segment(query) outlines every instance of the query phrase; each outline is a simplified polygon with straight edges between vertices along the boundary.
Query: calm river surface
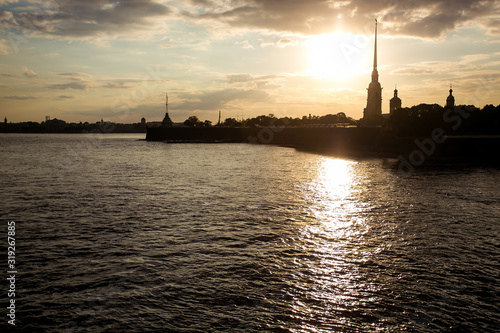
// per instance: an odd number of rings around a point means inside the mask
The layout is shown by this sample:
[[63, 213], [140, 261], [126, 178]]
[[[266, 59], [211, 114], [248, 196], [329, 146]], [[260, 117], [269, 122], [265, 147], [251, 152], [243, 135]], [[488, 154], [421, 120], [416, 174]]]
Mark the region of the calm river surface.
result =
[[[1, 174], [1, 216], [6, 240], [8, 221], [16, 221], [16, 329], [22, 332], [395, 332], [499, 332], [500, 323], [500, 168], [463, 166], [422, 168], [409, 177], [400, 175], [394, 160], [374, 159], [349, 160], [282, 147], [244, 144], [171, 144], [143, 141], [145, 135], [79, 135], [1, 134], [0, 138]], [[7, 287], [5, 283], [2, 299], [3, 317], [0, 329], [7, 327]], [[2, 255], [6, 267], [6, 243]], [[4, 267], [2, 281], [8, 276]]]

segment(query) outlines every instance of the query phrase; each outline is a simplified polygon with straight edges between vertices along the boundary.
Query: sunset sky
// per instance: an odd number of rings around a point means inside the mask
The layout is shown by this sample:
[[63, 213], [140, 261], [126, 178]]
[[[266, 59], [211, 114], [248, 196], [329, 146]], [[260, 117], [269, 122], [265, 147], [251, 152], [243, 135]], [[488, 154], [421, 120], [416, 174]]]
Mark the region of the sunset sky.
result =
[[169, 96], [169, 112], [173, 122], [181, 122], [191, 115], [217, 122], [219, 109], [223, 118], [248, 118], [263, 114], [297, 117], [342, 112], [356, 119], [361, 118], [366, 102], [366, 89], [371, 79], [375, 18], [379, 21], [378, 58], [379, 79], [383, 88], [383, 112], [387, 113], [396, 83], [404, 107], [424, 103], [444, 104], [452, 83], [456, 104], [473, 104], [479, 107], [489, 104], [500, 105], [500, 1], [454, 0], [364, 0], [323, 1], [317, 0], [193, 0], [187, 1], [123, 0], [119, 1], [91, 0], [30, 1], [0, 0], [0, 117], [7, 117], [9, 122], [32, 121], [42, 122], [46, 115], [71, 122], [82, 121], [95, 122], [101, 119], [118, 122], [139, 122], [141, 117], [154, 121], [163, 119], [165, 91]]

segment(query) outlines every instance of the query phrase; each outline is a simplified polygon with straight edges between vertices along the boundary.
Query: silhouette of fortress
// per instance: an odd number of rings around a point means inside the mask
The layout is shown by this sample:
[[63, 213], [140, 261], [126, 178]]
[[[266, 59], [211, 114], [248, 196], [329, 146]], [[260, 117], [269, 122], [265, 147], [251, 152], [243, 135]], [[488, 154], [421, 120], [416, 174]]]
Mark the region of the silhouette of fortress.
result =
[[[385, 117], [383, 116], [390, 116], [396, 110], [400, 109], [402, 106], [402, 102], [398, 95], [397, 87], [395, 87], [394, 96], [390, 101], [389, 108], [389, 114], [382, 114], [382, 88], [379, 79], [379, 75], [377, 67], [377, 29], [378, 23], [375, 19], [374, 57], [373, 66], [371, 77], [371, 81], [367, 89], [367, 104], [363, 111], [363, 117], [361, 120], [361, 126], [377, 126], [381, 125]], [[453, 91], [450, 85], [449, 95], [446, 100], [445, 109], [453, 109], [455, 106], [455, 99], [452, 93]]]
[[[375, 22], [374, 54], [373, 68], [371, 76], [371, 81], [367, 89], [367, 103], [364, 109], [361, 124], [364, 126], [381, 125], [383, 120], [382, 107], [382, 89], [379, 79], [379, 75], [377, 67], [377, 29], [378, 23], [376, 19]], [[394, 91], [394, 96], [390, 101], [390, 105], [389, 107], [390, 111], [389, 115], [402, 106], [402, 102], [398, 95], [397, 86]]]
[[[251, 143], [272, 144], [308, 150], [322, 151], [331, 154], [394, 157], [408, 156], [410, 162], [409, 167], [418, 166], [425, 160], [452, 161], [465, 159], [470, 160], [500, 161], [498, 150], [500, 146], [500, 136], [453, 136], [442, 137], [436, 134], [445, 132], [440, 128], [435, 128], [431, 138], [415, 137], [409, 136], [404, 133], [400, 135], [381, 126], [385, 119], [394, 120], [390, 116], [398, 112], [407, 113], [402, 107], [402, 100], [398, 96], [397, 86], [394, 90], [394, 95], [389, 102], [389, 114], [382, 114], [382, 92], [377, 65], [377, 21], [375, 22], [374, 58], [371, 79], [367, 89], [367, 101], [358, 127], [349, 127], [345, 128], [324, 126], [319, 125], [311, 127], [303, 126], [234, 127], [216, 126], [200, 127], [178, 126], [170, 118], [168, 112], [168, 96], [166, 96], [166, 112], [160, 127], [148, 127], [146, 140], [153, 141], [164, 141], [172, 143], [245, 142]], [[444, 109], [455, 113], [455, 100], [451, 85]], [[449, 120], [456, 122], [458, 115], [453, 113], [449, 115]]]
[[[363, 117], [359, 123], [361, 127], [374, 126], [381, 126], [385, 118], [387, 118], [397, 110], [402, 107], [402, 100], [398, 96], [398, 91], [396, 86], [394, 90], [394, 96], [390, 99], [389, 108], [389, 114], [382, 114], [382, 87], [379, 81], [379, 75], [377, 67], [377, 41], [378, 23], [375, 19], [374, 44], [374, 49], [373, 68], [371, 76], [371, 81], [368, 86], [367, 91], [367, 99], [366, 106], [363, 111]], [[166, 94], [165, 111], [165, 115], [161, 123], [161, 127], [167, 127], [178, 126], [178, 124], [174, 124], [169, 115], [168, 108], [168, 94]], [[446, 100], [446, 104], [445, 108], [453, 108], [455, 104], [455, 100], [452, 94], [453, 91], [450, 85], [449, 95]], [[220, 113], [219, 115], [219, 125], [220, 123]]]

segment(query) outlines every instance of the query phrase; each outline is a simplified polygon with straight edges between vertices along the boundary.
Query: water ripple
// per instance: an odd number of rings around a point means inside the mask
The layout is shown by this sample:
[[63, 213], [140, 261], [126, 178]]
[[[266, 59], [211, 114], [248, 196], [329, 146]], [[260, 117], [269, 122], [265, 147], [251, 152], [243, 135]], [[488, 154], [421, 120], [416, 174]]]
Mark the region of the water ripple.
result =
[[79, 135], [1, 136], [2, 151], [7, 157], [1, 167], [5, 177], [2, 216], [17, 223], [19, 268], [18, 327], [21, 332], [114, 332], [118, 331], [217, 332], [493, 332], [500, 322], [499, 239], [500, 194], [496, 190], [500, 169], [423, 169], [409, 177], [400, 177], [392, 161], [370, 160], [347, 160], [295, 151], [288, 148], [238, 144], [204, 145], [172, 145], [134, 140], [132, 136], [104, 136], [90, 154], [74, 149], [84, 137]]

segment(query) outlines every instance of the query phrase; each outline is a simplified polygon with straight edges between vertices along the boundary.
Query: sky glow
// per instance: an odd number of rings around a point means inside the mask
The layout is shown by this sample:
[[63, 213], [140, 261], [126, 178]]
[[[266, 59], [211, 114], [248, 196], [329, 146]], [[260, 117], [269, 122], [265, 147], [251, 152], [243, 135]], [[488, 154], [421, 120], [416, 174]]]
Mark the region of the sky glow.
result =
[[170, 116], [174, 122], [180, 122], [192, 115], [215, 122], [221, 109], [223, 118], [248, 118], [263, 114], [297, 117], [343, 112], [356, 119], [360, 118], [366, 103], [366, 89], [372, 77], [374, 18], [379, 21], [378, 58], [379, 80], [384, 88], [382, 110], [387, 113], [396, 83], [404, 107], [424, 103], [444, 104], [452, 83], [457, 104], [498, 105], [500, 93], [500, 1], [417, 1], [318, 1], [286, 1], [262, 0], [218, 1], [202, 0], [180, 1], [127, 0], [115, 1], [93, 0], [30, 1], [0, 0], [0, 104], [3, 116], [12, 122], [44, 120], [47, 115], [70, 122], [107, 120], [118, 122], [139, 122], [142, 116], [149, 121], [162, 120], [164, 113], [164, 94], [168, 91]]

